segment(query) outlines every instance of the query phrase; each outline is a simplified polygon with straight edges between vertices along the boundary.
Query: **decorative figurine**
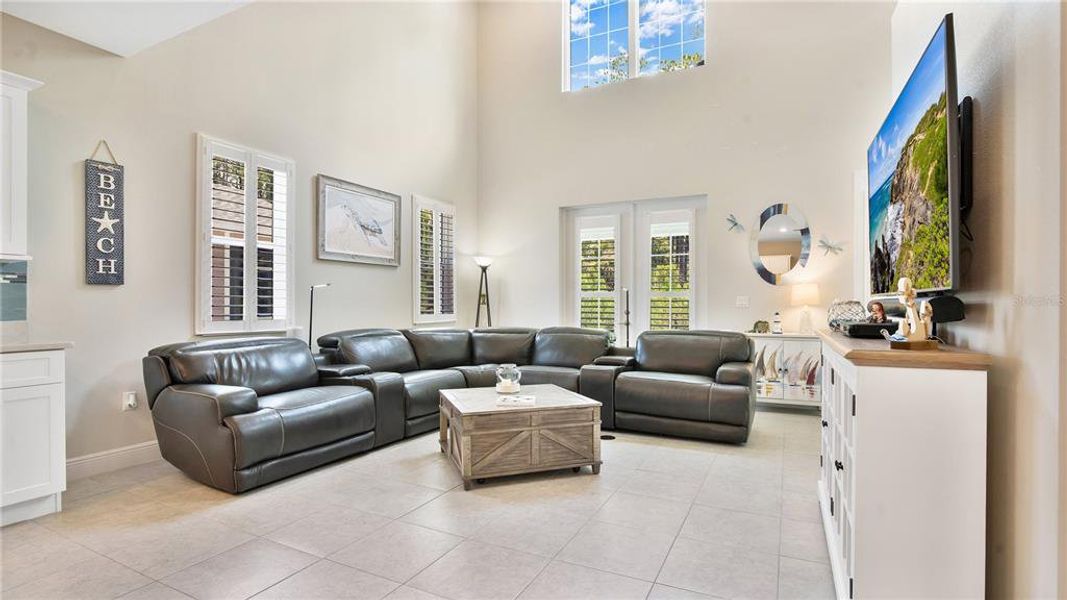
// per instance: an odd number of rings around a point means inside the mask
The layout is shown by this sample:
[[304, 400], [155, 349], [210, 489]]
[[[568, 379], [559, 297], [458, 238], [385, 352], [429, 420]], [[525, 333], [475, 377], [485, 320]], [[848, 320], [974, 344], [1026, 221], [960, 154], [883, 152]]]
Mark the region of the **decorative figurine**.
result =
[[759, 333], [764, 334], [769, 333], [770, 329], [770, 325], [767, 321], [759, 320], [754, 323], [752, 329], [748, 332], [753, 333]]
[[905, 318], [900, 322], [897, 334], [889, 338], [891, 347], [897, 349], [928, 350], [937, 349], [937, 342], [928, 339], [932, 331], [932, 321], [933, 311], [928, 302], [923, 301], [919, 307], [916, 306], [916, 293], [909, 278], [903, 277], [898, 282], [899, 301], [905, 306]]
[[870, 323], [874, 323], [879, 324], [888, 322], [888, 319], [885, 313], [884, 305], [880, 302], [872, 302], [870, 306], [871, 313], [866, 320]]

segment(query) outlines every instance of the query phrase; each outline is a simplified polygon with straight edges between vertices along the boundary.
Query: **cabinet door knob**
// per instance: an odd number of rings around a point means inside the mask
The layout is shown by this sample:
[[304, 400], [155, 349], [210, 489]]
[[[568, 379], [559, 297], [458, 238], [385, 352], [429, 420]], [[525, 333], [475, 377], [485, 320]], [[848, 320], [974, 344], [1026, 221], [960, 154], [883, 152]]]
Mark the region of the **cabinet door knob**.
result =
[[822, 420], [821, 423], [822, 427], [826, 428], [827, 426], [828, 428], [828, 423], [826, 420]]
[[840, 461], [836, 461], [835, 459], [834, 463], [835, 467], [838, 471], [844, 470], [844, 466], [842, 462]]

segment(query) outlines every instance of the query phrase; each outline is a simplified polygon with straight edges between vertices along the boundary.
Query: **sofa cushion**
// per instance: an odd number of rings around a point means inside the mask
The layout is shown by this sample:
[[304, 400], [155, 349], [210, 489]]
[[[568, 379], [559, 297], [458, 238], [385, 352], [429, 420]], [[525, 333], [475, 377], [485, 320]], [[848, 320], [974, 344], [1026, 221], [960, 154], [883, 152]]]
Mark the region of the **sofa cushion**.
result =
[[752, 341], [742, 333], [717, 331], [697, 331], [659, 331], [642, 333], [637, 339], [635, 357], [639, 369], [644, 370], [701, 375], [711, 377], [723, 362], [750, 361]]
[[411, 345], [415, 354], [420, 369], [440, 369], [463, 365], [469, 365], [471, 361], [471, 334], [468, 330], [441, 329], [437, 330], [402, 330]]
[[402, 374], [404, 380], [405, 414], [407, 419], [437, 413], [439, 409], [439, 391], [443, 389], [466, 388], [466, 382], [461, 371], [450, 369], [441, 370], [419, 370], [407, 372]]
[[340, 351], [345, 363], [366, 365], [373, 371], [402, 372], [418, 370], [418, 365], [416, 356], [407, 338], [398, 330], [371, 330], [366, 332], [343, 337], [340, 341]]
[[472, 331], [472, 364], [510, 364], [522, 365], [530, 363], [533, 344], [537, 330], [521, 328], [485, 328]]
[[522, 374], [520, 382], [521, 385], [552, 384], [576, 392], [578, 391], [579, 369], [568, 367], [563, 367], [539, 365], [526, 365], [518, 368]]
[[468, 388], [485, 387], [494, 387], [497, 381], [496, 372], [498, 365], [492, 364], [486, 364], [484, 365], [464, 365], [452, 367], [451, 368], [463, 374]]
[[374, 397], [368, 389], [351, 386], [321, 386], [273, 394], [259, 397], [259, 411], [227, 417], [224, 422], [233, 431], [236, 449], [236, 469], [245, 468], [264, 461], [373, 431], [375, 426]]
[[260, 396], [317, 385], [318, 375], [313, 356], [305, 343], [293, 338], [258, 338], [214, 340], [175, 344], [154, 349], [149, 354], [166, 359], [172, 384], [217, 384], [251, 388]]
[[610, 345], [607, 331], [602, 330], [564, 327], [542, 328], [535, 336], [532, 364], [540, 365], [579, 368], [606, 354]]
[[723, 423], [748, 426], [750, 399], [748, 387], [716, 384], [709, 376], [647, 371], [630, 371], [619, 374], [616, 380], [614, 398], [615, 410], [620, 411], [695, 421]]

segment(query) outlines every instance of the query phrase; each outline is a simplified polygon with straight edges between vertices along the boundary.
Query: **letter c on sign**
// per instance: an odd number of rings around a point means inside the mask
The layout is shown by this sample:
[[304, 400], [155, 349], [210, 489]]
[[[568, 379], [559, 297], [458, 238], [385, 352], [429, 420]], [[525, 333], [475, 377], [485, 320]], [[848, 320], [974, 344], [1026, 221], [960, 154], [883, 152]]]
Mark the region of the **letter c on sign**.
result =
[[[114, 251], [114, 238], [109, 238], [103, 237], [98, 239], [96, 246], [99, 251], [103, 253], [110, 253]], [[107, 246], [107, 249], [104, 248]]]

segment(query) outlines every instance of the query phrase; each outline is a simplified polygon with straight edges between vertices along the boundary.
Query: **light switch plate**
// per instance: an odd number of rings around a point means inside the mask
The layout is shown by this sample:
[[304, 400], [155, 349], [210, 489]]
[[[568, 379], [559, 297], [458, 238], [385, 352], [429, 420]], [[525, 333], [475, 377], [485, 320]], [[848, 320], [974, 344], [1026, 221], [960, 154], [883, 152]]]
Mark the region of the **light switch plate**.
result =
[[750, 300], [749, 296], [744, 296], [740, 295], [736, 296], [736, 300], [735, 305], [738, 308], [750, 308]]

